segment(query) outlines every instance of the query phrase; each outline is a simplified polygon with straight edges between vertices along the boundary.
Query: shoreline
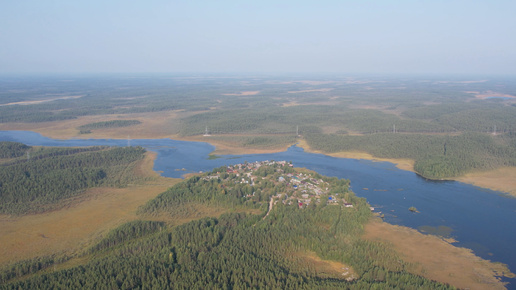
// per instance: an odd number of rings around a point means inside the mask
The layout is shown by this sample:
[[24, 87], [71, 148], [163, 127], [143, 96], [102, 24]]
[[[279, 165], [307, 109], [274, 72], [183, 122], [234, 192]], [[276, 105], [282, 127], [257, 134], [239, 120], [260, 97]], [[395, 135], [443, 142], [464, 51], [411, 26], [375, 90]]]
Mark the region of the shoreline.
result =
[[[504, 289], [503, 282], [496, 278], [503, 272], [509, 275], [513, 274], [501, 265], [478, 257], [469, 249], [457, 247], [450, 243], [443, 240], [437, 236], [420, 234], [417, 230], [402, 226], [392, 225], [377, 219], [372, 219], [366, 226], [366, 231], [362, 238], [369, 240], [390, 243], [393, 247], [407, 263], [415, 264], [409, 271], [415, 274], [459, 287], [469, 287], [473, 289]], [[161, 185], [177, 183], [177, 180], [163, 177], [153, 170], [153, 164], [157, 156], [155, 152], [148, 152], [139, 167], [140, 173], [153, 178], [149, 183], [157, 183]], [[398, 166], [398, 164], [405, 166], [410, 163], [406, 160], [398, 163], [396, 159], [381, 159], [365, 153], [342, 152], [334, 154], [325, 154], [325, 155], [343, 158], [366, 159], [376, 161], [386, 161], [396, 164], [399, 169], [408, 170]], [[202, 141], [212, 144], [217, 148], [214, 152], [229, 152], [236, 154], [242, 150], [249, 153], [247, 148], [224, 147], [222, 151], [215, 142]], [[175, 139], [167, 137], [174, 140], [201, 142], [203, 137], [193, 138]], [[305, 142], [299, 142], [298, 146], [311, 153], [322, 153], [310, 150]], [[92, 230], [90, 230], [90, 237], [86, 240], [82, 237], [75, 237], [76, 241], [84, 243], [91, 240]], [[127, 220], [136, 218], [132, 212], [133, 205], [129, 211], [125, 213]], [[442, 253], [439, 257], [435, 257], [435, 250], [428, 254], [429, 249], [439, 249], [437, 253]], [[442, 261], [454, 261], [449, 265], [442, 267]], [[267, 152], [281, 152], [281, 148], [273, 150], [263, 150]], [[148, 195], [153, 196], [158, 195], [158, 185], [154, 192]], [[107, 227], [103, 227], [101, 231], [106, 231]], [[38, 234], [41, 230], [41, 225], [39, 225]], [[118, 198], [116, 202], [122, 202]], [[123, 138], [111, 138], [115, 139], [125, 139]], [[98, 236], [98, 232], [93, 235]], [[442, 258], [443, 254], [447, 258]], [[78, 204], [77, 208], [82, 207]], [[112, 221], [109, 225], [113, 225]], [[163, 182], [156, 182], [158, 180]], [[119, 194], [109, 196], [115, 196]]]
[[[327, 153], [320, 151], [311, 149], [304, 139], [298, 140], [297, 144], [292, 144], [266, 149], [241, 147], [227, 142], [212, 139], [202, 136], [191, 136], [185, 137], [174, 134], [170, 134], [151, 132], [152, 136], [144, 133], [140, 130], [129, 136], [134, 139], [161, 139], [166, 138], [181, 141], [206, 142], [214, 146], [215, 150], [210, 154], [219, 155], [265, 154], [286, 151], [289, 146], [296, 145], [304, 149], [306, 152], [326, 155], [339, 158], [360, 159], [381, 162], [389, 162], [394, 164], [397, 168], [415, 173], [414, 168], [414, 160], [408, 159], [379, 158], [365, 152], [349, 151], [345, 151], [333, 153]], [[505, 167], [489, 171], [483, 171], [468, 173], [463, 176], [448, 179], [454, 181], [456, 181], [476, 186], [482, 188], [500, 192], [510, 197], [516, 198], [516, 167]], [[112, 129], [85, 135], [77, 135], [76, 130], [53, 130], [40, 122], [41, 127], [34, 124], [16, 123], [12, 124], [0, 125], [0, 130], [21, 130], [37, 132], [46, 137], [57, 139], [69, 139], [73, 138], [84, 139], [100, 138], [117, 139], [127, 139], [128, 136], [125, 130]]]
[[368, 160], [376, 162], [387, 162], [395, 164], [397, 168], [403, 170], [413, 172], [415, 173], [414, 169], [414, 160], [408, 159], [402, 159], [382, 158], [376, 157], [370, 154], [365, 152], [345, 151], [338, 152], [334, 153], [326, 153], [318, 150], [314, 150], [309, 147], [305, 140], [300, 140], [297, 146], [303, 148], [305, 152], [327, 155], [332, 157], [354, 159], [361, 159]]
[[414, 274], [423, 276], [429, 279], [452, 285], [461, 289], [505, 289], [505, 283], [501, 281], [501, 277], [512, 278], [516, 277], [504, 264], [483, 259], [475, 255], [472, 250], [456, 246], [442, 238], [432, 235], [423, 234], [416, 230], [408, 227], [390, 224], [374, 217], [365, 225], [362, 237], [365, 240], [374, 241], [390, 245], [403, 260], [410, 265], [406, 270]]
[[[516, 198], [516, 167], [504, 167], [488, 171], [481, 171], [468, 173], [463, 176], [451, 178], [446, 180], [460, 182], [482, 188], [500, 192], [510, 197]], [[379, 158], [364, 152], [348, 152], [326, 153], [316, 150], [311, 149], [305, 141], [301, 140], [297, 146], [301, 147], [307, 152], [312, 153], [323, 154], [329, 156], [341, 158], [360, 159], [369, 160], [375, 162], [389, 162], [395, 164], [398, 169], [404, 170], [416, 173], [413, 167], [415, 161], [410, 159], [401, 159]]]

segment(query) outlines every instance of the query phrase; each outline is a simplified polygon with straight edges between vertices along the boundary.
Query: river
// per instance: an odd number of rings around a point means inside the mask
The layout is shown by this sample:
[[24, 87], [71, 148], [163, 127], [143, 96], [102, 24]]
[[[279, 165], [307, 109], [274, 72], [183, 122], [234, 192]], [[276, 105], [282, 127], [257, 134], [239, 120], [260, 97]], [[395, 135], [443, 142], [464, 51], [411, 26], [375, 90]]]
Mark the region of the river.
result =
[[[457, 240], [454, 245], [472, 249], [474, 253], [482, 258], [507, 264], [512, 271], [516, 272], [516, 252], [513, 248], [516, 243], [516, 199], [502, 193], [454, 181], [429, 181], [411, 172], [398, 169], [393, 163], [331, 157], [322, 154], [306, 153], [302, 148], [294, 146], [283, 152], [267, 154], [233, 155], [218, 156], [210, 159], [209, 154], [214, 150], [214, 146], [201, 142], [191, 142], [162, 139], [117, 140], [109, 139], [79, 139], [57, 140], [44, 137], [37, 133], [25, 131], [0, 131], [0, 141], [14, 141], [33, 146], [88, 146], [97, 145], [120, 146], [140, 146], [158, 153], [153, 169], [168, 177], [180, 177], [185, 173], [208, 171], [220, 166], [238, 163], [268, 160], [281, 160], [292, 161], [295, 167], [306, 167], [323, 175], [349, 179], [353, 190], [358, 196], [366, 198], [376, 211], [384, 214], [386, 222], [409, 227], [426, 232], [433, 232]], [[510, 289], [516, 289], [516, 279], [505, 279]], [[418, 213], [409, 212], [408, 207], [417, 207]]]

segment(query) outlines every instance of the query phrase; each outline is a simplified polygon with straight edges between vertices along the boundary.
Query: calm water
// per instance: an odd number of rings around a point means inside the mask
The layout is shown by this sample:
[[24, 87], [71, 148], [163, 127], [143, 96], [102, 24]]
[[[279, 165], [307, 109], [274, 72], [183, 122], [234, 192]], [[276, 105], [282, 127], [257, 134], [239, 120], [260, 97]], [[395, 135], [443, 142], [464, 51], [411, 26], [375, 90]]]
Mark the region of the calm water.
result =
[[[324, 175], [350, 179], [353, 191], [359, 196], [367, 198], [369, 203], [384, 214], [387, 222], [417, 229], [426, 226], [434, 227], [445, 226], [450, 236], [458, 241], [455, 245], [469, 248], [483, 258], [508, 264], [512, 272], [516, 271], [516, 252], [513, 248], [516, 241], [516, 199], [499, 192], [483, 189], [463, 183], [451, 181], [436, 182], [426, 180], [411, 172], [399, 170], [391, 163], [329, 157], [321, 154], [306, 153], [301, 148], [293, 146], [284, 152], [271, 154], [229, 155], [210, 160], [208, 156], [215, 148], [207, 143], [178, 141], [167, 139], [141, 140], [83, 139], [56, 140], [47, 138], [33, 132], [19, 131], [0, 131], [0, 141], [17, 141], [29, 145], [52, 146], [83, 146], [102, 145], [117, 146], [138, 145], [158, 153], [154, 169], [169, 177], [180, 177], [186, 173], [212, 170], [216, 167], [237, 163], [267, 160], [283, 160], [292, 161], [296, 167], [305, 167]], [[516, 279], [508, 279], [511, 290], [516, 288]], [[407, 209], [412, 206], [416, 207], [420, 213], [412, 213]]]

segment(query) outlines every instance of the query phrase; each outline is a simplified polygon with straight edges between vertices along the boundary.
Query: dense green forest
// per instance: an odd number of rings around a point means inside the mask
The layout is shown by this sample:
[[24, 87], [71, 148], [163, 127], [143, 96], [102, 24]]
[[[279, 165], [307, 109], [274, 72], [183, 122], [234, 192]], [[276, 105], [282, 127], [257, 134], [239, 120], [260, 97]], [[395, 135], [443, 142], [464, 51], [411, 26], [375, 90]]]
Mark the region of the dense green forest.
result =
[[16, 142], [4, 141], [5, 142], [0, 142], [0, 159], [6, 159], [19, 157], [25, 155], [26, 153], [30, 148], [31, 147], [24, 144]]
[[32, 148], [23, 144], [11, 142], [0, 142], [0, 147], [6, 150], [1, 152], [5, 156], [22, 156], [16, 158], [12, 158], [0, 163], [0, 213], [7, 214], [21, 214], [41, 212], [54, 208], [59, 201], [80, 194], [87, 188], [99, 186], [124, 186], [129, 182], [138, 179], [132, 172], [135, 162], [143, 158], [145, 150], [140, 147], [113, 147], [61, 148]]
[[[122, 225], [108, 233], [96, 244], [79, 255], [88, 259], [83, 265], [66, 266], [66, 261], [71, 257], [49, 257], [20, 262], [6, 267], [0, 273], [1, 289], [101, 288], [122, 289], [237, 289], [258, 288], [281, 289], [447, 289], [454, 288], [408, 273], [409, 266], [389, 246], [377, 242], [365, 241], [360, 238], [364, 225], [372, 215], [365, 199], [356, 197], [348, 188], [349, 181], [323, 177], [319, 175], [302, 175], [286, 166], [276, 168], [263, 167], [255, 171], [254, 176], [259, 176], [260, 184], [237, 183], [237, 178], [225, 168], [218, 168], [208, 173], [183, 181], [140, 209], [143, 214], [180, 212], [183, 205], [193, 201], [208, 204], [226, 205], [228, 209], [241, 207], [262, 208], [263, 214], [248, 214], [241, 212], [226, 213], [216, 218], [209, 217], [174, 226], [154, 221], [137, 221]], [[285, 176], [304, 176], [315, 184], [316, 180], [330, 187], [328, 194], [342, 193], [353, 207], [327, 203], [324, 198], [305, 207], [292, 203], [278, 201], [266, 217], [265, 213], [268, 200], [259, 200], [271, 196], [279, 196], [288, 191], [277, 178], [278, 174]], [[314, 256], [324, 260], [340, 262], [340, 266], [335, 269], [320, 268], [313, 261]], [[246, 194], [245, 186], [252, 187], [250, 192], [267, 192], [260, 196]], [[277, 192], [282, 185], [285, 191]]]
[[141, 122], [137, 120], [111, 120], [109, 121], [105, 121], [92, 123], [84, 125], [78, 127], [78, 129], [83, 130], [99, 129], [108, 128], [114, 128], [125, 127], [134, 125], [141, 124]]
[[458, 176], [476, 170], [487, 170], [505, 166], [516, 166], [516, 148], [512, 145], [514, 137], [500, 137], [477, 133], [468, 133], [452, 136], [441, 135], [435, 136], [412, 134], [388, 133], [359, 136], [328, 134], [306, 134], [306, 140], [312, 148], [326, 152], [353, 151], [365, 151], [379, 157], [388, 158], [410, 158], [415, 160], [415, 170], [424, 177], [437, 179]]

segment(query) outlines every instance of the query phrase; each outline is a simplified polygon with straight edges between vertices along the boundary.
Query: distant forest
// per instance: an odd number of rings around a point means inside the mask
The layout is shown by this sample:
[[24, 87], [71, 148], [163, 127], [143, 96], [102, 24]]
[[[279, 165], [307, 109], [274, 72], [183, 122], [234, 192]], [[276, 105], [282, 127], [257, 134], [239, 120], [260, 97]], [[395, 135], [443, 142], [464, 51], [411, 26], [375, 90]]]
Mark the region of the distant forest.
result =
[[[394, 77], [360, 77], [356, 78], [328, 76], [306, 77], [241, 76], [156, 76], [147, 78], [114, 76], [106, 77], [75, 77], [73, 82], [63, 82], [58, 78], [4, 78], [0, 82], [0, 123], [15, 122], [43, 122], [64, 120], [93, 115], [123, 116], [131, 113], [176, 112], [178, 117], [166, 128], [168, 134], [186, 137], [205, 134], [207, 129], [212, 138], [248, 148], [277, 148], [296, 143], [299, 138], [303, 138], [315, 149], [330, 153], [343, 150], [365, 151], [379, 157], [416, 159], [415, 170], [424, 177], [438, 179], [455, 177], [471, 171], [493, 169], [502, 166], [514, 166], [516, 142], [516, 96], [516, 85], [512, 79], [484, 77], [480, 78]], [[78, 128], [83, 133], [110, 127], [136, 125], [138, 120], [114, 120], [110, 117], [106, 121], [88, 124]], [[48, 100], [37, 104], [5, 105], [14, 102], [28, 102]]]

